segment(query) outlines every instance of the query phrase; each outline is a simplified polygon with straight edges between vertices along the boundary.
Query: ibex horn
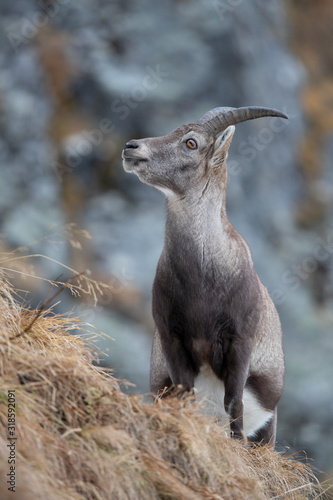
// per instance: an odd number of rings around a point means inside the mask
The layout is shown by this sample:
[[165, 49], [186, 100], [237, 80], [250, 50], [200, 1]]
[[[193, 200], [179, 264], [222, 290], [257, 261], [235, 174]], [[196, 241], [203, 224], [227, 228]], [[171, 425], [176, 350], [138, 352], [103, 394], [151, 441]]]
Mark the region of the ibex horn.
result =
[[263, 107], [243, 107], [239, 108], [225, 107], [218, 107], [206, 112], [198, 122], [206, 125], [217, 134], [231, 125], [235, 125], [241, 122], [263, 117], [272, 116], [288, 119], [287, 115], [277, 110]]

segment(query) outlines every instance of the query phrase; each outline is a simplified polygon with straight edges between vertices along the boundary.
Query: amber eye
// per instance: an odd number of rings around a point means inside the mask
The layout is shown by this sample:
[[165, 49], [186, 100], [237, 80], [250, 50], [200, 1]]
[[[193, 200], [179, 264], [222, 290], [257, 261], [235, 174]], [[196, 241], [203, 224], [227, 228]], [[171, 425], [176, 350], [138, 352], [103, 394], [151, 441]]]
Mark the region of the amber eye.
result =
[[186, 142], [186, 146], [191, 149], [197, 149], [198, 146], [196, 141], [193, 139], [188, 139]]

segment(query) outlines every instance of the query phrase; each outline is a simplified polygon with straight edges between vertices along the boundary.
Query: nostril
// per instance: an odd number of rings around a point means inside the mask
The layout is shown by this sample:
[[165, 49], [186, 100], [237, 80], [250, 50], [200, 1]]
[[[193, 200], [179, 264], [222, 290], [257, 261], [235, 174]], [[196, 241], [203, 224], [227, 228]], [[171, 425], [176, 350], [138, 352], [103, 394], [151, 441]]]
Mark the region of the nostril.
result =
[[125, 149], [137, 149], [139, 146], [139, 144], [134, 141], [131, 141], [125, 144]]

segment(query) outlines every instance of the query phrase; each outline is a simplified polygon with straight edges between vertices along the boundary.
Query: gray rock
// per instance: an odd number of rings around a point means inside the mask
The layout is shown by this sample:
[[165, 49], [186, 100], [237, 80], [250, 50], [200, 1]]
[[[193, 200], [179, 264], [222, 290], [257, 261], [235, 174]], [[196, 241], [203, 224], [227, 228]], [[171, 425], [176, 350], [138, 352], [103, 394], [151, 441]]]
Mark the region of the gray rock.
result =
[[[327, 222], [320, 232], [299, 230], [295, 225], [293, 213], [302, 194], [302, 185], [297, 165], [297, 148], [305, 126], [299, 95], [306, 78], [305, 71], [288, 46], [289, 30], [285, 2], [263, 2], [259, 0], [220, 0], [189, 2], [150, 2], [146, 0], [86, 1], [57, 0], [46, 14], [40, 4], [30, 0], [4, 1], [0, 5], [0, 176], [0, 230], [14, 246], [40, 237], [49, 225], [63, 223], [67, 216], [61, 200], [62, 185], [52, 167], [59, 153], [50, 141], [48, 130], [54, 106], [37, 52], [38, 15], [44, 11], [44, 25], [70, 36], [65, 55], [74, 70], [70, 90], [77, 109], [93, 117], [97, 126], [107, 117], [115, 128], [104, 136], [104, 141], [119, 149], [119, 160], [112, 163], [113, 192], [95, 191], [104, 157], [103, 145], [94, 145], [93, 157], [86, 158], [72, 174], [71, 181], [86, 183], [87, 198], [80, 212], [81, 222], [91, 233], [95, 263], [107, 273], [124, 274], [141, 288], [148, 304], [157, 260], [163, 243], [164, 203], [162, 197], [121, 171], [120, 145], [133, 137], [165, 134], [182, 123], [194, 121], [210, 108], [221, 106], [262, 105], [281, 109], [290, 115], [289, 121], [263, 119], [238, 125], [229, 157], [228, 211], [232, 222], [249, 243], [260, 276], [275, 297], [283, 325], [287, 358], [286, 388], [279, 414], [280, 440], [299, 449], [306, 447], [322, 469], [332, 461], [332, 452], [327, 446], [332, 412], [329, 382], [332, 378], [330, 337], [332, 318], [319, 312], [315, 296], [318, 287], [317, 270], [299, 278], [297, 268], [304, 274], [314, 256], [318, 237], [328, 238], [333, 227], [332, 210], [328, 210]], [[126, 322], [121, 316], [101, 310], [94, 317], [103, 329], [118, 339], [110, 360], [122, 376], [127, 377], [146, 390], [149, 343], [141, 326]], [[323, 152], [324, 164], [322, 176], [316, 188], [331, 209], [332, 203], [332, 139], [331, 135], [324, 140]], [[332, 300], [333, 266], [331, 257], [323, 262], [331, 279], [325, 282], [326, 299]], [[38, 249], [53, 257], [53, 248], [43, 243]], [[66, 261], [68, 257], [65, 251], [57, 257]], [[56, 272], [51, 264], [45, 272]], [[77, 138], [70, 136], [67, 141], [72, 144]]]

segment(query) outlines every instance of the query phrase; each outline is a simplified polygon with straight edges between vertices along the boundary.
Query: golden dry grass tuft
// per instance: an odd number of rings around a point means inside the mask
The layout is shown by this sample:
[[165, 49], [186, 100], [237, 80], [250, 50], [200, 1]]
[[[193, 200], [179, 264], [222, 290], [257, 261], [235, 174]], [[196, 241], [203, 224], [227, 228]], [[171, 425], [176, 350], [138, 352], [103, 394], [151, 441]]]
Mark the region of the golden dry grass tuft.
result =
[[[120, 391], [117, 380], [92, 364], [91, 342], [71, 333], [79, 325], [77, 320], [55, 315], [49, 310], [41, 313], [25, 309], [16, 303], [8, 283], [2, 279], [0, 290], [0, 442], [0, 498], [20, 500], [128, 500], [178, 499], [182, 500], [211, 499], [297, 499], [316, 498], [319, 492], [314, 476], [306, 465], [282, 456], [266, 447], [247, 447], [241, 443], [226, 437], [224, 430], [199, 413], [196, 406], [180, 399], [170, 398], [156, 404], [146, 404], [137, 396], [127, 396]], [[9, 390], [15, 390], [16, 407], [17, 465], [16, 493], [9, 492], [4, 479], [9, 470], [8, 459], [7, 398]]]

